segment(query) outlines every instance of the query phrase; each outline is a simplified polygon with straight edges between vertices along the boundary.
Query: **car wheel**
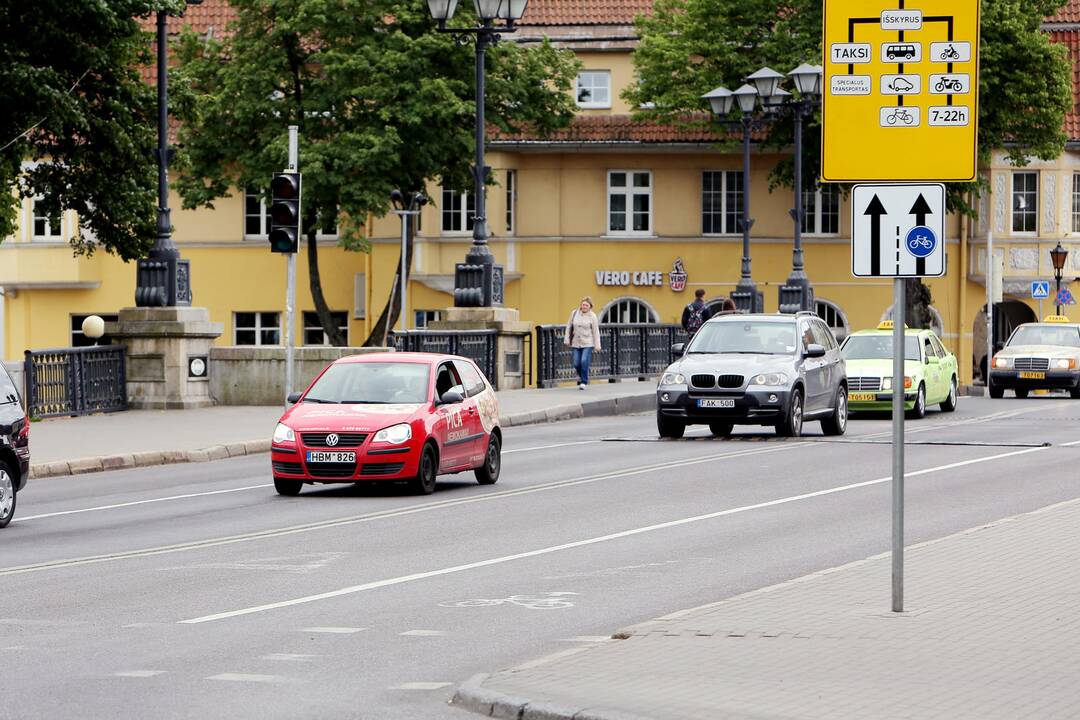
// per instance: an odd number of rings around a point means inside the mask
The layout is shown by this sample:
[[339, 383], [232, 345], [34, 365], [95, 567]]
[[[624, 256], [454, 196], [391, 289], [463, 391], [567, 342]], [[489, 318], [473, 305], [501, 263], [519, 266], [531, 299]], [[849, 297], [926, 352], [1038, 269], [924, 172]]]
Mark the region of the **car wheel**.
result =
[[0, 528], [6, 527], [10, 522], [14, 515], [16, 503], [16, 484], [7, 465], [0, 462]]
[[917, 390], [915, 402], [913, 408], [907, 413], [907, 417], [913, 419], [920, 419], [925, 416], [926, 408], [926, 401], [925, 386], [921, 383]]
[[988, 393], [990, 397], [995, 399], [999, 399], [1004, 397], [1004, 388], [994, 385], [992, 381], [988, 384]]
[[717, 437], [727, 437], [732, 433], [734, 424], [729, 422], [714, 422], [709, 424], [709, 427], [712, 434]]
[[678, 439], [683, 437], [686, 427], [685, 423], [677, 419], [664, 417], [658, 410], [657, 415], [657, 425], [658, 433], [661, 438], [667, 438]]
[[274, 477], [274, 485], [275, 489], [279, 495], [292, 497], [300, 494], [303, 485], [302, 481], [278, 478]]
[[940, 409], [944, 412], [952, 412], [956, 410], [958, 403], [958, 392], [956, 379], [954, 376], [951, 380], [949, 393], [945, 401], [940, 404]]
[[474, 474], [479, 484], [484, 485], [490, 485], [496, 483], [499, 477], [501, 466], [501, 444], [498, 436], [493, 433], [490, 437], [484, 463], [481, 467], [475, 469]]
[[832, 417], [821, 420], [821, 426], [824, 434], [830, 436], [836, 436], [843, 435], [846, 431], [848, 416], [847, 389], [842, 385], [838, 389]]
[[412, 491], [416, 494], [429, 495], [435, 490], [438, 467], [436, 454], [434, 449], [429, 443], [423, 449], [419, 463], [417, 474], [410, 484]]
[[1019, 399], [1023, 399], [1027, 398], [1029, 394], [1029, 390], [1025, 388], [1017, 388], [1014, 390], [1015, 396]]
[[801, 390], [797, 389], [793, 391], [788, 411], [784, 419], [776, 428], [777, 434], [783, 437], [798, 437], [802, 435], [803, 415], [803, 398]]

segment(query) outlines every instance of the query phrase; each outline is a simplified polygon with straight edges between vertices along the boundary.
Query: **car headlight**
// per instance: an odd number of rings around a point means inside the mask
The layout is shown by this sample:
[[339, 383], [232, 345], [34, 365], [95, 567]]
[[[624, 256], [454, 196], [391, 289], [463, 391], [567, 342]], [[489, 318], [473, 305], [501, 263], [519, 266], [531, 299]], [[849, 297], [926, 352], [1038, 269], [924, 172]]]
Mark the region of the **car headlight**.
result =
[[1007, 357], [995, 357], [993, 361], [993, 368], [1007, 368], [1011, 366], [1011, 358]]
[[412, 438], [412, 434], [411, 425], [403, 423], [388, 427], [377, 432], [374, 438], [373, 442], [396, 444], [404, 443]]
[[686, 378], [682, 373], [674, 372], [665, 372], [662, 376], [660, 382], [660, 386], [686, 385]]
[[765, 373], [755, 376], [751, 381], [751, 385], [778, 386], [787, 385], [788, 377], [782, 373]]
[[1058, 369], [1066, 369], [1064, 370], [1072, 369], [1076, 367], [1076, 359], [1066, 359], [1064, 358], [1054, 361], [1054, 366]]
[[273, 442], [276, 443], [295, 442], [296, 439], [294, 430], [282, 423], [278, 423], [273, 434]]
[[904, 385], [905, 389], [910, 389], [913, 385], [913, 379], [909, 376], [905, 376], [904, 381]]
[[892, 377], [883, 377], [881, 386], [883, 390], [892, 390]]

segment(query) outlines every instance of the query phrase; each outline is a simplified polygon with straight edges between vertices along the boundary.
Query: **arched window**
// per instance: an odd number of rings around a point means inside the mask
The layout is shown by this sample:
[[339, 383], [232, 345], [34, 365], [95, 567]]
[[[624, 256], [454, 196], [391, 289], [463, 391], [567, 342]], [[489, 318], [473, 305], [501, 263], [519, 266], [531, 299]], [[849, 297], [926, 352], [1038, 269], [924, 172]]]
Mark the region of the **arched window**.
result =
[[711, 313], [715, 315], [723, 310], [723, 306], [727, 299], [723, 297], [719, 297], [709, 301], [704, 305]]
[[616, 298], [604, 308], [600, 315], [599, 322], [604, 323], [658, 323], [657, 313], [644, 301], [639, 298], [631, 297]]
[[846, 316], [839, 306], [830, 301], [818, 298], [815, 302], [815, 312], [831, 329], [838, 342], [842, 342], [846, 338], [850, 331], [849, 324]]

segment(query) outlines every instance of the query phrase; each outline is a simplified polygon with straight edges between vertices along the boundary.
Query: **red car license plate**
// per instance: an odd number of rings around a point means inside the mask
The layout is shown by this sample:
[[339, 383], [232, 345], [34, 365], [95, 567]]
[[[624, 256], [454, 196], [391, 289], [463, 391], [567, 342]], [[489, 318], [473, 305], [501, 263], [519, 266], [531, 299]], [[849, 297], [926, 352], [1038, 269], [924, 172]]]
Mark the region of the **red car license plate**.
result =
[[356, 452], [331, 451], [309, 451], [307, 454], [307, 463], [355, 463], [356, 459]]

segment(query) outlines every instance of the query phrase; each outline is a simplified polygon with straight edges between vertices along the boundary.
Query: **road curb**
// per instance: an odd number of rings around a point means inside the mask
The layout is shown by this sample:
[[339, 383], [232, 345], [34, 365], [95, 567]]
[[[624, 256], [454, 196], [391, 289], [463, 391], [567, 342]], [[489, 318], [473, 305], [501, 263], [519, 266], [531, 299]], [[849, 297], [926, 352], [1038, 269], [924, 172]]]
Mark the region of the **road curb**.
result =
[[[191, 450], [151, 451], [89, 457], [31, 465], [30, 479], [40, 479], [93, 473], [111, 470], [203, 462], [250, 455], [269, 453], [271, 443], [269, 439], [229, 443]], [[603, 400], [589, 400], [539, 410], [515, 413], [499, 417], [501, 426], [512, 427], [560, 422], [566, 420], [646, 412], [655, 408], [656, 400], [655, 395], [651, 390], [647, 393]]]
[[486, 688], [483, 684], [491, 675], [487, 674], [476, 674], [459, 686], [449, 704], [489, 717], [505, 720], [652, 720], [643, 716], [632, 714], [617, 710], [598, 707], [587, 707], [577, 708], [544, 701], [533, 701]]

